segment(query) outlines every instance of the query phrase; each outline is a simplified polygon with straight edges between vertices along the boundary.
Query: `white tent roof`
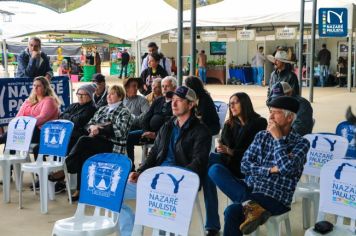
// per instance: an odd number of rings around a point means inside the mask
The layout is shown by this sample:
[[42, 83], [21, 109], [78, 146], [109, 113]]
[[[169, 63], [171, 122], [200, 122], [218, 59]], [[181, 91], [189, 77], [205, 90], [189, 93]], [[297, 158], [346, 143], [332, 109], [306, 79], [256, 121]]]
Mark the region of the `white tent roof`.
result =
[[46, 14], [38, 13], [37, 17], [11, 23], [4, 23], [3, 30], [4, 37], [10, 38], [36, 32], [55, 31], [84, 31], [95, 32], [109, 35], [131, 41], [134, 41], [175, 28], [177, 25], [177, 11], [162, 0], [105, 0], [93, 0], [83, 6], [73, 11], [62, 14], [52, 13], [51, 17]]
[[[253, 0], [244, 1], [242, 5], [241, 1], [234, 0], [225, 0], [219, 3], [203, 7], [197, 10], [197, 26], [237, 26], [260, 25], [268, 24], [278, 25], [291, 24], [289, 23], [299, 24], [300, 20], [300, 0], [271, 0], [269, 1]], [[317, 5], [318, 8], [325, 7], [348, 7], [356, 1], [353, 0], [318, 0]], [[305, 3], [305, 23], [311, 23], [312, 9], [312, 2]]]

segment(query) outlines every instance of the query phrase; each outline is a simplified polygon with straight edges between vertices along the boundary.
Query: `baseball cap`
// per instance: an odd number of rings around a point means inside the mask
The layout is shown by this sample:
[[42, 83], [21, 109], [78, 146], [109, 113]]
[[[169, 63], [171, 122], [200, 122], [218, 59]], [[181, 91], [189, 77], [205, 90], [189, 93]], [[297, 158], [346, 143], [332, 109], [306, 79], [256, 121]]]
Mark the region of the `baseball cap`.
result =
[[175, 90], [174, 94], [181, 98], [186, 99], [189, 101], [194, 102], [196, 102], [197, 98], [196, 93], [191, 89], [185, 86], [180, 86]]
[[283, 96], [288, 93], [292, 91], [292, 89], [288, 82], [284, 82], [283, 81], [281, 82], [276, 83], [272, 89], [272, 93], [271, 97], [273, 98], [281, 96]]
[[100, 73], [95, 73], [97, 74], [94, 74], [92, 78], [92, 82], [97, 82], [102, 83], [100, 82], [105, 82], [105, 76]]

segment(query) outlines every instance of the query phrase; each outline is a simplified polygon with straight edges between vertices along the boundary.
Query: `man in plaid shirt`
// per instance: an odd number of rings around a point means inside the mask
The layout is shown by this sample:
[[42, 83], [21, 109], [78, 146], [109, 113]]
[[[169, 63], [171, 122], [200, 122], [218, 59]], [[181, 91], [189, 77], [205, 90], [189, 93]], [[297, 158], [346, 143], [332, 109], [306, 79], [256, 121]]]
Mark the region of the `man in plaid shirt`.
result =
[[304, 163], [306, 162], [306, 156], [310, 146], [308, 141], [304, 138], [296, 133], [291, 127], [299, 107], [299, 102], [292, 97], [282, 96], [273, 100], [267, 104], [270, 109], [269, 123], [266, 131], [262, 131], [257, 134], [253, 142], [245, 153], [241, 163], [241, 170], [246, 176], [245, 180], [235, 179], [237, 178], [225, 180], [225, 184], [228, 185], [231, 191], [230, 198], [234, 203], [225, 209], [225, 222], [224, 235], [236, 235], [249, 234], [256, 230], [258, 226], [264, 224], [271, 215], [280, 215], [290, 210], [290, 206], [296, 185], [302, 175]]

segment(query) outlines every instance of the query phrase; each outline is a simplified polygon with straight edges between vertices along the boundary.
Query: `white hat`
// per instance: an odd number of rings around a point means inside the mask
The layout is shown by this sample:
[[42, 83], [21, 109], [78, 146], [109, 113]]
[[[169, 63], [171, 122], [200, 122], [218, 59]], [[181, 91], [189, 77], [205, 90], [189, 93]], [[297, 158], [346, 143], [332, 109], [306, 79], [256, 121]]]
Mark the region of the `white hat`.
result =
[[283, 51], [277, 51], [275, 55], [276, 56], [270, 55], [268, 55], [267, 58], [269, 60], [273, 63], [275, 63], [275, 59], [276, 60], [280, 61], [284, 63], [294, 64], [295, 62], [289, 60], [287, 52]]

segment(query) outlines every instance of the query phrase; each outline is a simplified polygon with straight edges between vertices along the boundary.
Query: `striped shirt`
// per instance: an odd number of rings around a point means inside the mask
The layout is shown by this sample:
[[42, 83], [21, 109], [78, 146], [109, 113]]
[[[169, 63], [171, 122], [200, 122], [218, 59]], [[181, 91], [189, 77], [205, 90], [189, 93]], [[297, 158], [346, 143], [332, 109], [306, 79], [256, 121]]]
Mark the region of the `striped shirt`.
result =
[[[256, 135], [254, 140], [245, 153], [241, 163], [241, 170], [246, 176], [245, 181], [248, 186], [252, 189], [252, 193], [261, 193], [277, 200], [286, 206], [290, 206], [297, 182], [298, 182], [302, 174], [304, 165], [306, 161], [306, 156], [310, 146], [309, 141], [292, 130], [287, 136], [276, 141], [268, 131], [261, 131]], [[275, 174], [270, 174], [270, 168], [275, 166], [279, 167], [279, 173]]]

